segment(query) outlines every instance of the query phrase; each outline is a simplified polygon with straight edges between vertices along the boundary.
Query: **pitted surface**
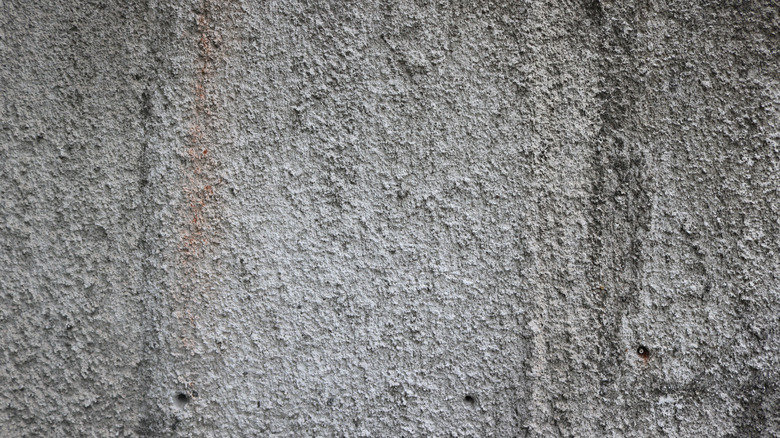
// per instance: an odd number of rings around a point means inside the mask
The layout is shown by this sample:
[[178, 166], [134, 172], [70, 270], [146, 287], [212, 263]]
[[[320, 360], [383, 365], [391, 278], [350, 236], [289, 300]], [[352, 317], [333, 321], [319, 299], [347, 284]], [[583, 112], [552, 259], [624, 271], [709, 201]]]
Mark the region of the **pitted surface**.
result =
[[253, 2], [233, 1], [60, 3], [9, 1], [0, 6], [2, 197], [0, 270], [3, 364], [0, 370], [0, 436], [772, 436], [780, 434], [778, 371], [780, 180], [778, 55], [780, 8], [772, 2], [537, 2], [499, 1]]

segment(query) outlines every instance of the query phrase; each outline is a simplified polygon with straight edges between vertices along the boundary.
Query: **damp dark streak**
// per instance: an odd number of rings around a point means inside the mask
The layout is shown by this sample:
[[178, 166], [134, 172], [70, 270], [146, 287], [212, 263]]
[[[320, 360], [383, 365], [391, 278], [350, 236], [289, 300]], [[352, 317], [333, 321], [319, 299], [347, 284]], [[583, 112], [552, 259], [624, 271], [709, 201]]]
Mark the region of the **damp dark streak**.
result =
[[614, 20], [604, 19], [604, 14], [599, 1], [591, 1], [588, 6], [592, 22], [599, 27], [596, 49], [602, 56], [599, 67], [601, 71], [600, 90], [597, 96], [600, 102], [600, 129], [592, 144], [590, 163], [591, 174], [589, 224], [590, 257], [588, 280], [600, 300], [599, 318], [601, 343], [606, 349], [599, 354], [599, 363], [608, 385], [619, 372], [623, 358], [619, 333], [622, 320], [636, 304], [641, 283], [643, 235], [649, 224], [651, 202], [644, 188], [647, 173], [645, 161], [640, 150], [630, 136], [633, 96], [641, 94], [641, 87], [635, 79], [638, 75], [635, 67], [626, 72], [627, 66], [636, 66], [635, 32], [620, 27], [619, 23], [630, 21], [630, 16]]
[[[153, 139], [156, 131], [160, 128], [160, 116], [155, 105], [155, 99], [165, 80], [165, 59], [157, 55], [149, 57], [145, 73], [136, 79], [145, 83], [144, 90], [141, 94], [139, 116], [144, 131], [137, 171], [137, 188], [140, 199], [138, 210], [141, 233], [138, 245], [141, 270], [138, 294], [144, 313], [143, 355], [138, 364], [139, 376], [146, 395], [141, 417], [134, 428], [134, 433], [139, 436], [158, 436], [165, 422], [164, 416], [156, 402], [157, 384], [154, 374], [159, 368], [161, 358], [160, 351], [161, 328], [160, 322], [164, 312], [166, 299], [160, 295], [160, 284], [165, 275], [162, 269], [162, 249], [166, 243], [161, 240], [158, 233], [162, 224], [157, 213], [158, 205], [155, 199], [166, 195], [165, 185], [152, 180], [151, 170], [161, 158]], [[146, 4], [145, 14], [150, 22], [154, 23], [153, 29], [163, 29], [167, 18], [157, 15], [161, 12]], [[153, 38], [148, 40], [150, 53], [156, 54], [159, 41]]]

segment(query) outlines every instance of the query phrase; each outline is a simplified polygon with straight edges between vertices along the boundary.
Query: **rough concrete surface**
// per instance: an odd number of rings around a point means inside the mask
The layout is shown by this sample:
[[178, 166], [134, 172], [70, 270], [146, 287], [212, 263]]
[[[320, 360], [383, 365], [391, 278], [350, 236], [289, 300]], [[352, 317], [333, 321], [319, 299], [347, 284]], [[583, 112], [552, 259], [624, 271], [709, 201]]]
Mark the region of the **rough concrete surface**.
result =
[[497, 1], [0, 0], [0, 351], [0, 437], [219, 436], [776, 437], [780, 434], [780, 5], [775, 0]]

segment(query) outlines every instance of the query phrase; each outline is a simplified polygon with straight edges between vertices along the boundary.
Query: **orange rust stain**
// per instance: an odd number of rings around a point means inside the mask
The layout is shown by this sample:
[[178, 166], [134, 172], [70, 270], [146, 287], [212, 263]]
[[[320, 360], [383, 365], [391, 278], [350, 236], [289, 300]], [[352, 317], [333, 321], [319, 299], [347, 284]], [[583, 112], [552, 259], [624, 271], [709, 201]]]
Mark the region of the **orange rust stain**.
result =
[[[191, 315], [198, 314], [202, 300], [212, 293], [210, 272], [214, 272], [213, 261], [209, 255], [218, 243], [219, 227], [219, 210], [215, 204], [218, 199], [218, 189], [221, 181], [217, 175], [218, 166], [213, 153], [215, 135], [213, 131], [217, 102], [210, 87], [213, 75], [218, 71], [221, 39], [215, 30], [211, 21], [222, 5], [209, 0], [203, 0], [198, 14], [194, 17], [197, 33], [192, 40], [198, 52], [193, 64], [192, 109], [184, 154], [187, 159], [182, 190], [184, 201], [181, 208], [182, 217], [178, 261], [181, 275], [180, 284], [181, 291], [175, 299], [181, 303], [182, 314], [176, 316], [185, 326], [196, 327], [196, 319]], [[191, 338], [182, 340], [182, 345], [190, 349], [195, 348]]]

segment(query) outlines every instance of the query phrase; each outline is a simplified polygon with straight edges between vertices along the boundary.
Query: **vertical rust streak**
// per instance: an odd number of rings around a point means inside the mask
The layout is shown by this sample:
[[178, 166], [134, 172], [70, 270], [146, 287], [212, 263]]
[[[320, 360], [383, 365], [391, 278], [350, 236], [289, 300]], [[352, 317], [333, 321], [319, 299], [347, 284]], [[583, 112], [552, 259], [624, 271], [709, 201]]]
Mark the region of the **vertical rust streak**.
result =
[[185, 202], [182, 213], [183, 217], [181, 239], [179, 247], [180, 293], [176, 298], [179, 304], [175, 316], [187, 329], [182, 334], [182, 345], [193, 353], [196, 345], [193, 330], [197, 329], [198, 310], [209, 297], [212, 272], [208, 255], [213, 249], [217, 239], [218, 210], [215, 205], [219, 183], [216, 173], [217, 166], [214, 133], [216, 100], [210, 85], [217, 70], [216, 56], [218, 43], [213, 26], [214, 6], [210, 0], [203, 0], [195, 18], [197, 53], [195, 64], [193, 110], [186, 147], [183, 192]]

